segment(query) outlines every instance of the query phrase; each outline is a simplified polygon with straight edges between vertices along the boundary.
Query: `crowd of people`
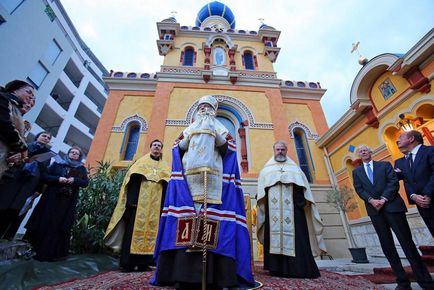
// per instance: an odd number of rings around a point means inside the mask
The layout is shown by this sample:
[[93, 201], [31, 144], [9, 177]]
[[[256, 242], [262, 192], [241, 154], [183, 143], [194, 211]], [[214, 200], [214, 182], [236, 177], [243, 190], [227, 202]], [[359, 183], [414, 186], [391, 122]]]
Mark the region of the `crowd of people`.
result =
[[[30, 242], [35, 253], [34, 258], [41, 261], [54, 261], [65, 258], [69, 252], [69, 244], [71, 237], [71, 229], [74, 223], [76, 206], [78, 200], [80, 187], [86, 187], [88, 183], [88, 173], [82, 162], [83, 156], [82, 150], [77, 147], [71, 147], [63, 158], [51, 151], [49, 143], [52, 137], [51, 133], [46, 131], [39, 132], [35, 137], [33, 142], [27, 143], [26, 138], [31, 128], [30, 124], [23, 119], [24, 115], [35, 105], [35, 94], [33, 85], [21, 80], [13, 80], [0, 89], [0, 239], [9, 240], [13, 239], [28, 210], [32, 207], [33, 202], [37, 197], [41, 196], [28, 221], [25, 226], [27, 230], [24, 239]], [[51, 157], [55, 160], [50, 164]]]
[[[150, 144], [150, 153], [137, 160], [128, 170], [119, 193], [119, 197], [104, 238], [105, 244], [120, 253], [120, 268], [125, 271], [149, 271], [154, 266], [156, 270], [150, 283], [160, 286], [171, 286], [181, 289], [200, 289], [204, 282], [210, 290], [254, 285], [250, 239], [234, 139], [217, 119], [218, 100], [211, 96], [204, 96], [198, 102], [197, 112], [193, 121], [181, 134], [172, 149], [172, 168], [162, 158], [163, 142], [154, 139]], [[35, 105], [34, 89], [30, 84], [17, 80], [7, 84], [0, 92], [1, 135], [0, 140], [0, 238], [12, 239], [32, 202], [37, 196], [42, 195], [27, 224], [24, 239], [30, 242], [36, 254], [35, 259], [42, 261], [56, 261], [67, 256], [80, 188], [88, 186], [88, 173], [82, 162], [83, 152], [79, 147], [71, 147], [63, 159], [56, 155], [52, 164], [49, 143], [52, 136], [49, 132], [40, 132], [30, 144], [25, 143], [26, 127], [22, 116]], [[399, 193], [399, 180], [403, 180], [409, 203], [415, 204], [430, 232], [434, 235], [434, 208], [432, 201], [434, 190], [434, 148], [423, 144], [422, 135], [416, 131], [402, 133], [396, 144], [405, 156], [395, 162], [394, 169], [389, 162], [372, 160], [372, 150], [366, 145], [358, 146], [357, 152], [363, 164], [352, 172], [355, 191], [365, 203], [366, 209], [379, 238], [381, 247], [397, 278], [398, 289], [411, 289], [393, 240], [392, 230], [398, 239], [421, 287], [425, 289], [434, 289], [434, 283], [413, 241], [405, 213], [407, 209]], [[323, 237], [323, 225], [308, 181], [300, 167], [287, 156], [287, 143], [278, 140], [273, 146], [273, 155], [260, 172], [257, 191], [257, 237], [264, 247], [264, 268], [273, 276], [299, 278], [316, 278], [321, 276], [313, 257], [327, 252]]]

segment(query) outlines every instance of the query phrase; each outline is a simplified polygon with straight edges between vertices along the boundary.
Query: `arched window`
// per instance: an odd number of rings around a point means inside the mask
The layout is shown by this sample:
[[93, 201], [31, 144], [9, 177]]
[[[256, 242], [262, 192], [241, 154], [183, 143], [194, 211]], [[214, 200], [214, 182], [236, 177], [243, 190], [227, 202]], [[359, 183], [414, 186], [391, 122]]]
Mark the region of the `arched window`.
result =
[[140, 130], [141, 128], [139, 123], [133, 122], [132, 123], [128, 125], [127, 129], [125, 132], [125, 134], [122, 149], [123, 147], [123, 160], [133, 160], [133, 158], [135, 154], [137, 149], [140, 136]]
[[249, 168], [249, 157], [247, 145], [248, 143], [247, 139], [249, 134], [246, 131], [245, 122], [238, 111], [234, 108], [225, 104], [220, 104], [217, 113], [217, 120], [225, 126], [236, 143], [237, 145], [237, 157], [240, 167], [240, 171], [244, 172], [248, 172]]
[[227, 128], [232, 137], [236, 140], [236, 129], [234, 124], [229, 118], [222, 116], [217, 116], [217, 118], [222, 124], [223, 125]]
[[195, 52], [193, 48], [191, 47], [187, 47], [184, 51], [182, 57], [182, 65], [185, 66], [193, 66], [193, 65], [195, 61]]
[[243, 53], [243, 63], [246, 70], [255, 70], [255, 64], [254, 57], [252, 53], [253, 52], [247, 51]]
[[293, 132], [295, 146], [299, 164], [302, 170], [305, 174], [310, 184], [314, 181], [313, 180], [311, 172], [311, 164], [313, 167], [313, 163], [311, 162], [311, 158], [309, 149], [309, 145], [308, 145], [305, 133], [302, 129], [296, 128]]

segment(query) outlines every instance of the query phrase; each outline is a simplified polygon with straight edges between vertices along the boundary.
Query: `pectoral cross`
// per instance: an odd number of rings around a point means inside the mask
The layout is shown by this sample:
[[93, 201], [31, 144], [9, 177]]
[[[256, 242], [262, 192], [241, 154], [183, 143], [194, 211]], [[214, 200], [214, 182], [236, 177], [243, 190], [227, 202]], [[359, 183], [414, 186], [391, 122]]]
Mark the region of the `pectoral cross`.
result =
[[279, 171], [280, 173], [284, 173], [285, 171], [283, 166], [281, 166]]

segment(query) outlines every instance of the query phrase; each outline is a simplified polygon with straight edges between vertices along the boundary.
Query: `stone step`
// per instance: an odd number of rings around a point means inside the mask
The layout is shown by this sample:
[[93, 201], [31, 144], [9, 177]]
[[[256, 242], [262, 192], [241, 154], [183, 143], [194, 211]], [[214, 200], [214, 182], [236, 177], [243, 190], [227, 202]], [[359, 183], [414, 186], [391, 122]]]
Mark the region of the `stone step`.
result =
[[419, 249], [422, 253], [422, 255], [434, 255], [434, 246], [425, 245], [421, 245], [420, 247], [419, 245]]
[[[374, 273], [374, 275], [394, 275], [392, 270], [391, 267], [387, 267], [383, 268], [375, 268], [373, 269]], [[412, 276], [412, 271], [411, 266], [405, 266], [404, 268], [405, 272], [411, 276]], [[434, 266], [431, 266], [427, 265], [428, 270], [430, 273], [434, 273]]]
[[423, 254], [422, 259], [425, 264], [425, 265], [430, 266], [434, 266], [434, 255], [424, 255]]

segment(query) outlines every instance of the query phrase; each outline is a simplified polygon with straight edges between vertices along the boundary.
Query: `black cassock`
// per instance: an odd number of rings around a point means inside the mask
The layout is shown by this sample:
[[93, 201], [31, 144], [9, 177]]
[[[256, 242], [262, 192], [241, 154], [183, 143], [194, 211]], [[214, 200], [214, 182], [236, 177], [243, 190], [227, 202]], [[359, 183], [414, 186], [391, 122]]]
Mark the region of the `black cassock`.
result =
[[316, 278], [321, 276], [313, 256], [309, 240], [309, 234], [304, 208], [306, 201], [303, 194], [303, 188], [294, 184], [293, 187], [294, 211], [295, 239], [295, 257], [283, 255], [270, 254], [270, 233], [268, 201], [268, 197], [265, 198], [266, 204], [264, 238], [264, 269], [269, 270], [271, 275], [276, 276], [298, 278]]

